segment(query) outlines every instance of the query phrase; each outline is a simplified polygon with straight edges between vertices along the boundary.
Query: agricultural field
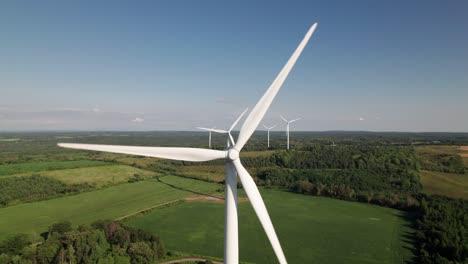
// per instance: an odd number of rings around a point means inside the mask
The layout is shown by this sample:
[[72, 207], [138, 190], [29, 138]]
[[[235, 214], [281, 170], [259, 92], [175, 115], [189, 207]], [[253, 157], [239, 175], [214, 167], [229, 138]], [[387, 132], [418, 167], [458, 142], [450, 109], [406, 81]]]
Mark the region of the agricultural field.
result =
[[99, 190], [48, 200], [21, 204], [4, 208], [0, 208], [0, 240], [17, 233], [24, 233], [29, 234], [38, 239], [40, 233], [44, 232], [50, 224], [63, 220], [67, 220], [71, 221], [73, 225], [88, 224], [96, 220], [103, 219], [113, 219], [123, 217], [145, 209], [169, 202], [178, 200], [196, 194], [208, 194], [215, 193], [221, 185], [171, 176], [163, 176], [159, 181], [155, 179], [147, 180], [134, 183], [123, 184]]
[[420, 172], [420, 176], [423, 187], [423, 191], [428, 194], [444, 195], [450, 197], [468, 199], [468, 147], [464, 146], [416, 146], [416, 152], [422, 165], [422, 169]]
[[448, 173], [428, 171], [423, 170], [420, 173], [421, 180], [423, 185], [423, 189], [425, 193], [431, 194], [444, 195], [449, 197], [458, 198], [468, 199], [468, 174], [462, 174]]
[[111, 165], [109, 166], [86, 167], [71, 169], [46, 171], [40, 172], [40, 176], [46, 176], [54, 178], [68, 184], [91, 183], [98, 187], [126, 182], [137, 175], [142, 179], [155, 177], [161, 174], [124, 165]]
[[[412, 257], [411, 235], [413, 231], [407, 215], [401, 211], [364, 204], [296, 194], [281, 191], [263, 190], [262, 194], [289, 262], [294, 263], [327, 263], [407, 263]], [[159, 234], [170, 249], [223, 258], [223, 232], [224, 216], [222, 203], [208, 202], [185, 202], [171, 206], [157, 209], [141, 217], [129, 220], [126, 224]], [[241, 202], [239, 206], [240, 260], [257, 263], [276, 263], [276, 258], [255, 214], [248, 202]]]
[[16, 142], [21, 140], [22, 139], [16, 138], [0, 138], [0, 142]]
[[82, 160], [77, 161], [60, 161], [38, 162], [22, 163], [12, 164], [8, 164], [0, 165], [0, 177], [5, 175], [24, 174], [22, 173], [38, 172], [69, 169], [87, 167], [103, 166], [112, 164], [106, 162], [100, 161]]
[[458, 146], [459, 154], [462, 157], [465, 167], [468, 168], [468, 146], [460, 146], [459, 148]]

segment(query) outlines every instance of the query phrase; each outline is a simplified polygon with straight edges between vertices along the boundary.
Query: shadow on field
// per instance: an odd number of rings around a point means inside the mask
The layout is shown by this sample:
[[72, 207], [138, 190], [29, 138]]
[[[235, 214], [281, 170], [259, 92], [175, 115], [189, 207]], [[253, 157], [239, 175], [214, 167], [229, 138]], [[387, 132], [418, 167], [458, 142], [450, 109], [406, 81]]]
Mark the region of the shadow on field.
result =
[[156, 180], [161, 183], [176, 189], [189, 192], [194, 194], [206, 196], [224, 200], [224, 197], [220, 197], [205, 193], [203, 193], [195, 191], [181, 187], [165, 182], [162, 179], [161, 181], [161, 177], [157, 177]]
[[404, 220], [404, 226], [413, 230], [412, 232], [407, 232], [409, 231], [403, 232], [405, 233], [400, 236], [400, 239], [405, 245], [402, 247], [412, 253], [412, 258], [404, 262], [407, 264], [414, 264], [418, 263], [417, 255], [416, 242], [417, 244], [415, 232], [416, 232], [416, 222], [417, 216], [415, 212], [405, 212], [403, 211], [397, 216]]

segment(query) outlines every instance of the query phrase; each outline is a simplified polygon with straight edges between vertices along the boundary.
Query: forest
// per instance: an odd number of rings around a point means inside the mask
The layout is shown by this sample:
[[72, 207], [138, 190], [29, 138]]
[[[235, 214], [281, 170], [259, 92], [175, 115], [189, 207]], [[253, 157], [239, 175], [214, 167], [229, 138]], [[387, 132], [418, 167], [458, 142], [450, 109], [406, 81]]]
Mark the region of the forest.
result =
[[29, 176], [10, 177], [0, 178], [0, 207], [10, 205], [15, 202], [24, 201], [29, 201], [46, 199], [63, 195], [76, 193], [94, 188], [93, 184], [88, 183], [76, 184], [66, 184], [58, 180], [49, 177], [45, 177], [37, 174]]
[[48, 231], [42, 234], [44, 238], [44, 242], [38, 244], [34, 247], [29, 246], [32, 242], [30, 238], [23, 234], [19, 234], [8, 239], [0, 243], [0, 263], [24, 264], [35, 263], [39, 264], [60, 263], [72, 263], [83, 264], [88, 263], [111, 264], [115, 263], [126, 264], [154, 263], [166, 255], [166, 250], [163, 243], [158, 236], [149, 233], [142, 230], [124, 226], [118, 222], [104, 220], [93, 223], [91, 226], [80, 226], [74, 229], [70, 222], [66, 221], [53, 224]]

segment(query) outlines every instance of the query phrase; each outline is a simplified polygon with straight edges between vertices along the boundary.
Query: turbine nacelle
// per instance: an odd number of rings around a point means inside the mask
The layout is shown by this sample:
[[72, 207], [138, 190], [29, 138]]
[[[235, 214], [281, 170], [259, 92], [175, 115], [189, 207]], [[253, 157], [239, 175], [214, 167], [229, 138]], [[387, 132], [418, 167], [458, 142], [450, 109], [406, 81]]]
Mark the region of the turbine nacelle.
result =
[[240, 155], [239, 151], [234, 148], [229, 148], [227, 151], [227, 159], [231, 161], [234, 161], [239, 159], [239, 153]]

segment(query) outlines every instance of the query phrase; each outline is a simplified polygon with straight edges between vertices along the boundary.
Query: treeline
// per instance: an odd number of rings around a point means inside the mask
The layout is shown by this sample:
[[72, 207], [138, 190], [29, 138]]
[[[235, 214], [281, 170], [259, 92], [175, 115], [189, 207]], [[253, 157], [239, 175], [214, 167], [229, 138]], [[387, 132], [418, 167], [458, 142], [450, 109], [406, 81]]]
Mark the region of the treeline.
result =
[[267, 158], [261, 157], [247, 159], [246, 166], [254, 169], [258, 184], [268, 187], [286, 188], [304, 194], [325, 196], [347, 200], [359, 201], [397, 208], [410, 209], [418, 203], [416, 197], [422, 189], [418, 174], [418, 163], [412, 147], [353, 146], [339, 146], [335, 147], [317, 145], [309, 147], [309, 151], [280, 151]]
[[424, 196], [421, 198], [420, 215], [417, 225], [418, 230], [416, 234], [418, 245], [418, 255], [419, 259], [418, 263], [426, 264], [433, 263], [468, 263], [468, 203], [461, 199], [457, 200], [446, 197], [438, 196]]
[[[304, 150], [283, 150], [275, 151], [272, 155], [266, 156], [262, 155], [254, 156], [241, 157], [243, 165], [250, 168], [272, 167], [276, 166], [284, 168], [299, 169], [366, 169], [391, 172], [397, 172], [402, 167], [418, 170], [418, 161], [414, 154], [414, 149], [410, 147], [386, 146], [356, 145], [348, 145], [332, 146], [315, 144], [307, 146]], [[220, 165], [224, 164], [224, 160], [218, 160], [202, 163], [167, 160], [159, 160], [157, 164], [164, 165], [180, 165], [184, 166], [205, 165]]]
[[84, 264], [92, 263], [105, 264], [138, 264], [155, 263], [166, 255], [166, 249], [159, 237], [142, 230], [121, 225], [119, 222], [107, 221], [100, 221], [88, 226], [80, 226], [74, 230], [69, 222], [63, 222], [55, 224], [50, 227], [48, 232], [42, 234], [45, 240], [41, 243], [31, 247], [31, 239], [25, 235], [17, 235], [8, 239], [0, 244], [0, 263], [5, 264], [48, 264], [52, 263], [61, 264], [69, 263]]
[[344, 200], [355, 201], [377, 204], [383, 206], [402, 209], [408, 209], [418, 204], [416, 197], [421, 187], [417, 180], [418, 176], [413, 172], [409, 172], [405, 175], [395, 175], [359, 170], [305, 170], [283, 169], [267, 169], [262, 170], [257, 173], [258, 184], [268, 187], [274, 187], [287, 188], [299, 193], [311, 195], [325, 196]]
[[57, 196], [68, 194], [76, 193], [94, 188], [93, 184], [85, 183], [68, 185], [56, 179], [38, 175], [33, 175], [31, 176], [5, 177], [0, 179], [0, 207], [5, 206], [18, 201], [28, 201], [46, 199]]

